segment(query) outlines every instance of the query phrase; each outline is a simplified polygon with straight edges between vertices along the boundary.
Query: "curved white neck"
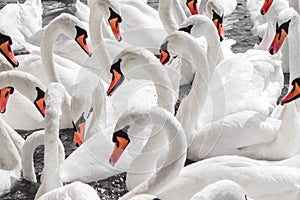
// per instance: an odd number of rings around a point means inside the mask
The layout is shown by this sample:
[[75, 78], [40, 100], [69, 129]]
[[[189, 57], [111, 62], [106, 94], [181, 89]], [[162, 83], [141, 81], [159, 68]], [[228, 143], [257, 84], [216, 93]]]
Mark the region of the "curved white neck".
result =
[[65, 95], [64, 97], [65, 92], [61, 85], [55, 83], [50, 84], [46, 93], [45, 100], [47, 107], [45, 119], [45, 132], [44, 145], [45, 143], [44, 152], [44, 160], [45, 164], [43, 170], [43, 179], [38, 191], [35, 197], [36, 200], [45, 193], [62, 186], [63, 184], [60, 178], [60, 172], [61, 168], [60, 164], [59, 143], [59, 124], [60, 110], [62, 105], [64, 101]]
[[208, 86], [210, 78], [210, 72], [208, 63], [207, 58], [204, 51], [197, 42], [189, 42], [188, 48], [182, 50], [193, 57], [193, 65], [195, 72], [195, 77], [193, 82], [192, 87], [187, 97], [184, 99], [179, 107], [176, 117], [181, 123], [185, 131], [187, 137], [188, 143], [191, 141], [193, 132], [195, 131], [196, 124], [203, 109], [208, 93]]
[[[61, 82], [59, 77], [55, 69], [54, 63], [53, 60], [53, 53], [54, 45], [55, 41], [59, 34], [63, 32], [64, 28], [64, 26], [59, 24], [59, 21], [55, 21], [54, 23], [50, 23], [46, 29], [42, 38], [40, 48], [42, 63], [43, 63], [45, 72], [49, 82]], [[45, 77], [40, 77], [43, 78]]]
[[[181, 6], [178, 1], [179, 0], [162, 0], [164, 1], [159, 1], [158, 8], [159, 16], [162, 23], [167, 32], [171, 33], [172, 32], [178, 30], [180, 24], [187, 18]], [[177, 18], [174, 16], [177, 15]]]
[[[187, 146], [185, 140], [185, 135], [183, 130], [179, 122], [173, 117], [171, 113], [164, 111], [160, 109], [154, 108], [150, 113], [151, 119], [153, 119], [154, 123], [161, 124], [164, 122], [164, 127], [167, 138], [169, 142], [169, 146], [168, 155], [167, 155], [163, 165], [156, 173], [144, 182], [122, 197], [122, 199], [128, 199], [133, 196], [144, 193], [155, 195], [160, 193], [162, 190], [164, 188], [176, 177], [183, 167], [186, 157], [186, 150]], [[153, 149], [146, 145], [144, 148], [149, 149]], [[150, 137], [149, 141], [153, 139], [157, 137]], [[150, 144], [154, 142], [148, 143]]]
[[100, 62], [99, 63], [101, 64], [99, 71], [97, 71], [97, 75], [100, 75], [104, 80], [108, 82], [110, 77], [109, 72], [109, 68], [111, 60], [111, 57], [107, 50], [104, 40], [103, 34], [102, 31], [102, 26], [106, 24], [104, 23], [103, 25], [103, 20], [104, 18], [102, 12], [101, 14], [101, 9], [97, 4], [94, 4], [90, 5], [89, 26], [92, 44], [93, 44], [94, 51], [97, 57]]

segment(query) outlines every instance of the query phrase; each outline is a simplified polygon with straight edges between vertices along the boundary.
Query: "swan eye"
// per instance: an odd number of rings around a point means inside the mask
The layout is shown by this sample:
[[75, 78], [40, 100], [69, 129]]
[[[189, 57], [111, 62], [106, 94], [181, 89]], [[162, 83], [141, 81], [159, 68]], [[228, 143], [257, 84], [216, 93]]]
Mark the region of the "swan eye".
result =
[[117, 148], [122, 148], [120, 149], [124, 150], [130, 142], [130, 140], [128, 136], [127, 132], [129, 128], [129, 126], [128, 126], [124, 127], [124, 128], [117, 131], [113, 134], [113, 139], [112, 137], [113, 144], [114, 142]]
[[183, 31], [188, 33], [191, 34], [191, 30], [193, 27], [193, 25], [189, 25], [189, 26], [177, 29], [180, 31]]

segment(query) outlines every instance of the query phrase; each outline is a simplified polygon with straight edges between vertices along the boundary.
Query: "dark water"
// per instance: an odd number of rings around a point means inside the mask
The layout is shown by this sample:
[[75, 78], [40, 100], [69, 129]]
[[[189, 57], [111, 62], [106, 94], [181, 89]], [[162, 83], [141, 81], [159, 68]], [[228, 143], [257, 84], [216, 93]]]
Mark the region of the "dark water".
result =
[[[230, 21], [237, 21], [224, 29], [226, 30], [225, 36], [236, 40], [237, 42], [233, 47], [233, 52], [244, 52], [248, 49], [253, 47], [253, 45], [259, 42], [259, 38], [257, 36], [253, 36], [250, 31], [252, 27], [246, 9], [246, 0], [238, 0], [238, 4], [237, 8], [231, 16], [225, 20]], [[98, 192], [101, 199], [117, 199], [125, 193], [127, 192], [125, 186], [125, 173], [97, 182], [90, 183]], [[51, 19], [63, 12], [74, 13], [75, 10], [74, 5], [74, 0], [65, 0], [49, 1], [43, 0], [44, 11], [43, 18], [43, 25], [48, 24]], [[33, 200], [40, 183], [34, 184], [21, 179], [11, 193], [0, 197], [0, 200]], [[76, 148], [72, 142], [72, 130], [62, 130], [60, 134], [61, 139], [65, 146], [66, 154], [67, 156]], [[43, 165], [43, 147], [36, 148], [35, 157], [35, 165], [38, 181]], [[17, 1], [9, 0], [1, 0], [0, 7], [1, 8], [8, 3], [14, 3]], [[149, 5], [157, 9], [157, 0], [148, 0]], [[189, 87], [181, 87], [181, 94], [185, 94], [189, 89]], [[20, 131], [20, 134], [25, 137], [33, 132]], [[20, 4], [26, 0], [19, 0]]]

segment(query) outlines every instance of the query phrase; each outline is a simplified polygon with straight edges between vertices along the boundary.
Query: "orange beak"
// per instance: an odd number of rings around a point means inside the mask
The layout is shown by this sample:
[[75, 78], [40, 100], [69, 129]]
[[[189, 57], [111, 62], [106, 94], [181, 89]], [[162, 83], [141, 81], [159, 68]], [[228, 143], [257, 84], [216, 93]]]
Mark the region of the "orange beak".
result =
[[117, 41], [121, 41], [122, 39], [120, 32], [120, 24], [119, 19], [120, 18], [117, 17], [109, 19], [109, 23], [111, 27], [113, 33]]
[[170, 59], [170, 55], [168, 51], [160, 49], [160, 61], [163, 65], [167, 63]]
[[265, 0], [263, 5], [260, 11], [262, 15], [266, 14], [268, 11], [273, 2], [273, 0]]
[[283, 105], [296, 99], [300, 96], [300, 88], [297, 82], [295, 82], [295, 84], [292, 90], [280, 101], [281, 105]]
[[199, 14], [199, 11], [197, 5], [197, 0], [188, 0], [186, 4], [190, 11], [192, 15]]
[[0, 91], [0, 113], [5, 113], [8, 100], [10, 96], [14, 91], [14, 88], [12, 87], [4, 87], [6, 88], [2, 88]]
[[116, 70], [112, 69], [112, 75], [113, 73], [112, 80], [109, 87], [107, 91], [107, 95], [110, 96], [111, 96], [114, 91], [119, 87], [124, 80], [124, 76], [118, 72]]
[[9, 41], [7, 41], [3, 43], [0, 46], [0, 51], [9, 62], [14, 68], [19, 66], [19, 63], [14, 54], [11, 48], [11, 45]]
[[76, 41], [80, 46], [89, 56], [90, 58], [92, 55], [92, 54], [90, 50], [89, 49], [88, 45], [86, 41], [86, 37], [83, 33], [82, 35], [77, 36], [75, 40], [76, 40]]
[[117, 143], [115, 143], [113, 152], [112, 153], [109, 160], [110, 163], [113, 167], [116, 164], [123, 152], [129, 143], [130, 142], [126, 139], [121, 137], [117, 137], [118, 142], [118, 146]]
[[280, 29], [280, 31], [276, 33], [276, 34], [269, 48], [269, 51], [271, 55], [272, 55], [278, 52], [282, 45], [284, 41], [288, 34], [284, 29]]
[[221, 20], [219, 19], [214, 19], [213, 22], [215, 25], [217, 29], [219, 37], [220, 37], [220, 41], [223, 41], [224, 39], [224, 32], [223, 23], [219, 21]]
[[75, 125], [73, 121], [72, 124], [73, 122], [74, 137], [74, 141], [73, 139], [74, 144], [78, 147], [83, 143], [84, 139], [85, 127], [85, 123], [86, 121], [84, 117], [84, 113], [82, 113], [82, 114], [76, 123]]

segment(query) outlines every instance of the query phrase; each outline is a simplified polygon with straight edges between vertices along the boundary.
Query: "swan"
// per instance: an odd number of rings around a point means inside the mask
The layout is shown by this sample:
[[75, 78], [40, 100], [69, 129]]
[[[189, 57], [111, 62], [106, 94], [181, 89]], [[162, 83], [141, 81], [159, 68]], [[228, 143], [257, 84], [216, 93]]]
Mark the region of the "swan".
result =
[[[36, 77], [46, 86], [51, 82], [56, 81], [61, 81], [65, 85], [69, 92], [73, 91], [72, 90], [72, 86], [81, 67], [69, 61], [58, 56], [53, 56], [52, 47], [49, 43], [53, 44], [54, 40], [60, 32], [65, 31], [69, 37], [75, 38], [75, 40], [82, 48], [87, 54], [92, 55], [86, 43], [86, 39], [87, 35], [84, 29], [80, 28], [81, 24], [79, 20], [73, 16], [69, 14], [62, 14], [51, 22], [47, 27], [44, 34], [41, 45], [41, 52], [34, 52], [29, 55], [16, 56], [20, 63], [20, 65], [17, 70], [30, 73]], [[9, 109], [12, 111], [5, 113], [6, 121], [15, 129], [34, 129], [38, 127], [33, 123], [24, 123], [20, 120], [17, 124], [15, 122], [17, 121], [14, 113], [21, 113], [20, 110], [15, 110], [13, 106]], [[65, 122], [61, 123], [61, 127], [67, 128], [68, 127], [72, 127], [71, 121], [66, 120]], [[31, 116], [32, 110], [28, 110], [20, 109], [24, 111], [24, 114]], [[40, 117], [33, 117], [33, 120], [41, 121]], [[27, 108], [26, 104], [21, 102], [19, 105]], [[66, 107], [64, 113], [69, 112]], [[16, 118], [19, 119], [20, 116]]]
[[27, 0], [23, 3], [11, 3], [6, 5], [2, 8], [0, 12], [0, 16], [1, 20], [0, 21], [1, 27], [0, 32], [9, 34], [13, 39], [14, 43], [13, 48], [16, 50], [23, 50], [24, 48], [29, 51], [33, 50], [31, 44], [27, 43], [27, 39], [36, 32], [42, 27], [42, 17], [43, 11], [42, 4], [41, 0]]
[[298, 45], [300, 40], [299, 39], [298, 33], [299, 21], [299, 16], [297, 12], [292, 8], [288, 8], [286, 9], [285, 9], [279, 14], [277, 23], [276, 24], [276, 33], [272, 42], [268, 50], [271, 54], [276, 54], [284, 43], [288, 42], [288, 54], [283, 54], [283, 56], [288, 56], [289, 64], [289, 68], [290, 76], [289, 83], [295, 78], [299, 76], [300, 72], [298, 66], [300, 62], [298, 57], [299, 51]]
[[[80, 183], [75, 183], [65, 186], [63, 186], [60, 176], [60, 167], [61, 169], [59, 158], [59, 136], [58, 138], [59, 130], [59, 118], [61, 106], [64, 104], [66, 91], [63, 86], [59, 83], [51, 83], [48, 87], [45, 96], [45, 100], [47, 107], [45, 118], [45, 136], [44, 141], [45, 147], [44, 160], [45, 164], [43, 170], [43, 179], [41, 184], [35, 196], [35, 199], [52, 199], [56, 196], [56, 199], [66, 198], [79, 199], [99, 199], [99, 198], [95, 190], [86, 184]], [[52, 190], [57, 189], [56, 192]]]
[[[274, 110], [277, 99], [276, 95], [272, 99], [263, 95], [264, 89], [271, 87], [267, 90], [266, 94], [280, 94], [280, 88], [276, 86], [281, 82], [275, 83], [262, 81], [264, 77], [271, 73], [281, 74], [280, 78], [282, 82], [282, 74], [279, 61], [274, 60], [266, 51], [258, 57], [256, 53], [249, 51], [247, 57], [242, 54], [238, 54], [227, 61], [222, 61], [217, 67], [210, 80], [209, 79], [210, 75], [208, 63], [202, 49], [198, 47], [195, 39], [188, 34], [183, 32], [179, 32], [171, 35], [166, 40], [171, 53], [171, 49], [180, 55], [179, 51], [188, 52], [198, 52], [196, 57], [194, 56], [195, 67], [199, 67], [196, 71], [201, 78], [195, 77], [195, 81], [189, 94], [182, 102], [177, 113], [176, 117], [182, 124], [186, 132], [189, 146], [188, 151], [188, 159], [197, 160], [207, 157], [229, 154], [246, 155], [253, 158], [276, 160], [286, 158], [297, 153], [298, 149], [296, 144], [294, 149], [288, 149], [276, 155], [274, 153], [288, 142], [293, 143], [286, 135], [289, 126], [288, 123], [291, 122], [295, 128], [289, 130], [297, 137], [297, 115], [292, 105], [284, 108], [279, 107]], [[239, 71], [225, 75], [224, 70], [229, 68]], [[293, 122], [289, 120], [281, 123], [281, 119], [287, 119], [291, 117], [296, 118]], [[244, 92], [246, 87], [249, 87], [246, 96]], [[280, 135], [283, 139], [273, 140]], [[232, 60], [236, 62], [236, 66], [232, 65]], [[253, 86], [251, 80], [257, 80]], [[258, 149], [254, 148], [256, 145], [261, 147]], [[261, 74], [262, 78], [258, 78], [258, 74]], [[238, 76], [230, 78], [233, 74]], [[245, 73], [247, 78], [242, 78]], [[244, 105], [240, 102], [247, 102]], [[232, 95], [230, 91], [235, 91]], [[223, 99], [221, 104], [219, 99]], [[202, 66], [199, 64], [201, 59]], [[280, 113], [275, 116], [276, 112]], [[181, 41], [182, 45], [177, 41]], [[260, 102], [259, 106], [256, 102]]]
[[[130, 146], [136, 132], [131, 133], [132, 124], [136, 124], [142, 127], [146, 127], [150, 120], [158, 124], [162, 122], [165, 124], [167, 131], [167, 136], [170, 140], [170, 133], [177, 132], [172, 137], [172, 143], [168, 145], [169, 149], [167, 159], [162, 167], [155, 171], [151, 177], [123, 196], [121, 199], [129, 199], [138, 194], [150, 194], [162, 199], [189, 199], [198, 191], [202, 189], [206, 186], [217, 181], [227, 179], [235, 182], [240, 185], [251, 198], [257, 199], [270, 196], [270, 199], [280, 199], [284, 196], [289, 199], [298, 195], [299, 191], [300, 172], [298, 168], [278, 165], [268, 165], [261, 163], [266, 161], [258, 161], [243, 157], [235, 156], [218, 157], [212, 158], [197, 162], [183, 168], [183, 162], [185, 155], [185, 148], [181, 145], [186, 145], [184, 138], [180, 138], [184, 131], [178, 131], [177, 127], [181, 129], [180, 125], [171, 128], [169, 118], [162, 119], [156, 115], [167, 116], [162, 111], [156, 112], [146, 112], [146, 116], [142, 114], [144, 111], [140, 109], [138, 110], [131, 110], [126, 113], [118, 120], [113, 137], [113, 141], [116, 145], [110, 159], [110, 164], [115, 164], [123, 151]], [[150, 110], [162, 110], [158, 106]], [[174, 119], [174, 117], [167, 113], [170, 118]], [[178, 120], [170, 120], [175, 122], [178, 123]], [[147, 150], [153, 150], [150, 146]], [[140, 154], [141, 157], [146, 154]], [[145, 169], [141, 166], [141, 170]]]

